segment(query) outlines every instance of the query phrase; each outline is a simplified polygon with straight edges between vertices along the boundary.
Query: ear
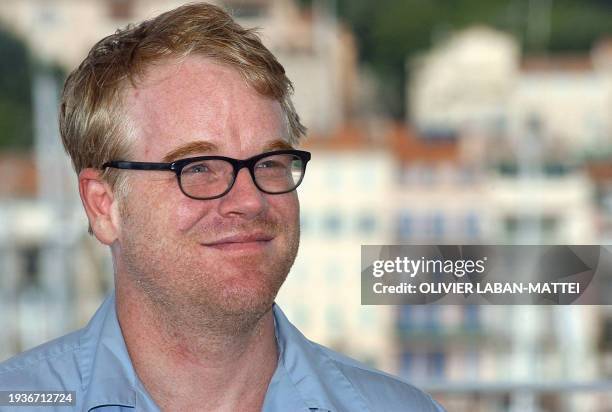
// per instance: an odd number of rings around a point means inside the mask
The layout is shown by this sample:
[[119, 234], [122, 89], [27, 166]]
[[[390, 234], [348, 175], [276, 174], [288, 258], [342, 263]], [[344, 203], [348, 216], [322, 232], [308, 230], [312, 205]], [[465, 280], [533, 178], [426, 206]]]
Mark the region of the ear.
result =
[[89, 223], [95, 237], [103, 244], [110, 245], [118, 238], [118, 217], [115, 211], [116, 208], [114, 195], [108, 183], [103, 180], [99, 171], [91, 168], [81, 170], [78, 179], [80, 196], [85, 210], [88, 217]]

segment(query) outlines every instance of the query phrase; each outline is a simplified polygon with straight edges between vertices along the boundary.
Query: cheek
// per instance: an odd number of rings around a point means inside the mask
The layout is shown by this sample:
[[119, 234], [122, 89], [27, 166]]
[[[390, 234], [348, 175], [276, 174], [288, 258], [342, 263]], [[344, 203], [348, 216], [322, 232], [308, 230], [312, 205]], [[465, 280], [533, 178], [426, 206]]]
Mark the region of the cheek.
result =
[[286, 222], [288, 225], [290, 224], [299, 222], [299, 201], [296, 192], [291, 192], [283, 195], [269, 195], [268, 197], [271, 210], [274, 210], [278, 214], [282, 221]]
[[212, 208], [210, 204], [211, 201], [205, 201], [192, 199], [182, 196], [183, 198], [175, 203], [170, 212], [173, 217], [176, 229], [180, 231], [187, 231], [194, 227], [202, 218], [204, 216], [208, 214]]
[[206, 215], [211, 207], [209, 202], [188, 198], [181, 192], [174, 177], [170, 179], [153, 181], [147, 191], [141, 194], [150, 198], [150, 218], [157, 220], [148, 224], [159, 227], [164, 231], [166, 236], [172, 237], [175, 232], [185, 232], [191, 229], [205, 215]]
[[130, 192], [125, 200], [124, 213], [125, 228], [148, 237], [164, 235], [172, 235], [171, 230], [176, 230], [178, 223], [186, 219], [179, 219], [178, 210], [182, 210], [180, 206], [180, 199], [164, 187], [158, 182], [144, 182], [139, 182], [139, 185]]

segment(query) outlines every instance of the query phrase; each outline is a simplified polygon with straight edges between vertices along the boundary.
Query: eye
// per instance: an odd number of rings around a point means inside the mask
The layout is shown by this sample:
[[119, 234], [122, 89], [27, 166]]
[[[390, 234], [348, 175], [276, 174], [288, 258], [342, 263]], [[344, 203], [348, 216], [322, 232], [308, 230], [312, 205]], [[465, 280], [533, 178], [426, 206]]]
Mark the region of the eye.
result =
[[284, 168], [287, 166], [282, 162], [277, 160], [273, 160], [269, 159], [271, 160], [266, 160], [259, 163], [258, 163], [256, 167], [260, 169], [282, 168]]
[[204, 164], [196, 164], [192, 165], [189, 165], [183, 169], [183, 173], [194, 174], [200, 174], [210, 172], [210, 171], [209, 167]]

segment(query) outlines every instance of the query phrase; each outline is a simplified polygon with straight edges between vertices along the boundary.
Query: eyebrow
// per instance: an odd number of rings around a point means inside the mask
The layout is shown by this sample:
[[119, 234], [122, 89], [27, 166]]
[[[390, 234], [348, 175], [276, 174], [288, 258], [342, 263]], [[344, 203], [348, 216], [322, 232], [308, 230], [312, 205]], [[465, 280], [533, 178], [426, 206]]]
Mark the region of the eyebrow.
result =
[[276, 140], [274, 141], [269, 143], [264, 146], [263, 151], [263, 152], [277, 150], [290, 150], [294, 149], [293, 146], [284, 140]]
[[195, 142], [190, 142], [176, 148], [167, 153], [163, 158], [163, 162], [171, 162], [180, 158], [182, 158], [195, 153], [209, 152], [217, 150], [217, 146], [212, 143], [204, 141], [193, 141]]
[[[163, 162], [168, 163], [187, 156], [197, 153], [201, 153], [217, 151], [218, 147], [214, 144], [206, 141], [193, 141], [195, 142], [190, 142], [176, 148], [167, 153], [163, 158]], [[294, 148], [289, 143], [283, 140], [276, 140], [265, 145], [262, 152], [278, 150], [289, 150]]]

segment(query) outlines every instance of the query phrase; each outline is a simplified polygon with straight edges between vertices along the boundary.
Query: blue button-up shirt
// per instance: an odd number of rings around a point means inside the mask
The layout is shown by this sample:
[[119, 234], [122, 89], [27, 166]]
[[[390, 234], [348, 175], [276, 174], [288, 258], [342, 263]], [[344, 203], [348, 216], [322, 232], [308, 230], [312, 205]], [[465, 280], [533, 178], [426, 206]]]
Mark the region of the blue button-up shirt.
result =
[[[114, 292], [105, 301], [85, 328], [18, 355], [0, 365], [0, 391], [76, 391], [74, 410], [104, 412], [133, 411], [158, 411], [158, 408], [138, 378], [129, 357], [116, 315]], [[278, 365], [269, 385], [262, 410], [267, 412], [336, 411], [387, 411], [442, 412], [442, 407], [420, 390], [392, 376], [373, 369], [306, 339], [287, 319], [276, 304], [274, 308], [275, 329], [279, 353]], [[72, 409], [64, 407], [55, 408], [60, 412]], [[0, 406], [1, 412], [12, 408]], [[14, 410], [26, 411], [23, 406]], [[46, 406], [45, 411], [53, 410]]]

